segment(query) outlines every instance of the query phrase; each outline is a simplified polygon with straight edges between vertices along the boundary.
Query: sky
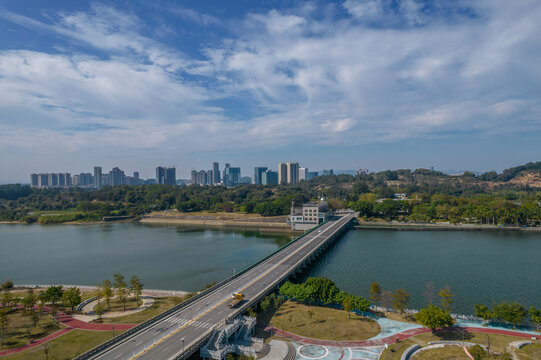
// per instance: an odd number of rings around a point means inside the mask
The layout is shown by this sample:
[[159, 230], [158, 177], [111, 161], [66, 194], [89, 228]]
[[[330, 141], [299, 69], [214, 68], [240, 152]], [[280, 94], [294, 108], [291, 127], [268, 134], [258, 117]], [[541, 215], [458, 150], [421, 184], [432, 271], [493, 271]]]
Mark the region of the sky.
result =
[[3, 0], [0, 5], [0, 182], [29, 182], [30, 172], [84, 172], [101, 165], [106, 172], [114, 166], [152, 178], [158, 165], [176, 165], [178, 178], [187, 178], [192, 169], [210, 169], [213, 160], [241, 167], [243, 175], [252, 175], [254, 165], [276, 169], [278, 162], [296, 161], [310, 170], [367, 168], [373, 170], [412, 168], [500, 170], [527, 162], [541, 160], [541, 2], [537, 0], [439, 0], [251, 1], [190, 1], [140, 0], [97, 2], [74, 1]]

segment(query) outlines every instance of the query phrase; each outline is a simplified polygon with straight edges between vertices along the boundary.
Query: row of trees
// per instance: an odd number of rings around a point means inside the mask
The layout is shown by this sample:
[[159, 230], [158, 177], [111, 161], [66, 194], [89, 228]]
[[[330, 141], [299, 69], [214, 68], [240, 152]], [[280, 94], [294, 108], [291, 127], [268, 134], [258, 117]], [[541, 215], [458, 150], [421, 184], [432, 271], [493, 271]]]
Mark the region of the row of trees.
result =
[[111, 300], [115, 295], [123, 305], [123, 310], [126, 311], [126, 303], [130, 298], [139, 305], [141, 301], [141, 298], [144, 285], [136, 274], [132, 276], [128, 284], [121, 273], [113, 274], [113, 282], [106, 278], [97, 288], [95, 295], [98, 299], [98, 304], [94, 311], [100, 316], [104, 311], [103, 307], [101, 306], [100, 299], [104, 299], [107, 305], [107, 311], [110, 311]]
[[279, 295], [305, 303], [313, 303], [329, 305], [334, 304], [343, 306], [348, 311], [355, 310], [363, 312], [368, 311], [370, 306], [370, 302], [362, 297], [350, 294], [339, 290], [335, 283], [326, 277], [320, 278], [311, 277], [301, 284], [295, 284], [287, 282], [279, 288]]
[[524, 322], [529, 317], [531, 323], [537, 326], [538, 331], [541, 326], [541, 310], [532, 306], [528, 311], [522, 304], [515, 302], [507, 302], [503, 301], [500, 303], [493, 305], [491, 310], [487, 305], [481, 304], [474, 304], [474, 311], [475, 315], [487, 322], [494, 320], [504, 321], [510, 323], [515, 327]]

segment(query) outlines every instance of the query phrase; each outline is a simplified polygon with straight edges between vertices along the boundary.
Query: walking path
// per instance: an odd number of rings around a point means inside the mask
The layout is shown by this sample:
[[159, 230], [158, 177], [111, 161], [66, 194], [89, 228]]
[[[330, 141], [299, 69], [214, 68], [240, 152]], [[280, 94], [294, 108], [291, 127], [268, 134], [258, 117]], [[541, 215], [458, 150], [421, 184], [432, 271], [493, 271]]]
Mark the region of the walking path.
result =
[[[143, 304], [135, 309], [123, 311], [111, 312], [106, 313], [101, 316], [103, 318], [111, 318], [130, 315], [147, 309], [151, 307], [155, 300], [153, 296], [141, 296], [142, 303]], [[77, 314], [73, 315], [73, 318], [86, 322], [90, 322], [99, 318], [99, 316], [95, 315], [94, 308], [98, 305], [99, 300], [94, 300], [83, 307], [82, 311], [84, 315]]]
[[[57, 310], [57, 314], [55, 317], [58, 321], [67, 327], [59, 330], [40, 339], [36, 340], [31, 343], [12, 349], [0, 351], [0, 356], [5, 356], [21, 352], [41, 345], [47, 342], [63, 335], [75, 329], [83, 330], [98, 331], [128, 330], [137, 325], [135, 324], [111, 324], [89, 323], [75, 319], [69, 315]], [[45, 306], [42, 313], [49, 314], [50, 308]], [[35, 307], [36, 311], [37, 307]]]

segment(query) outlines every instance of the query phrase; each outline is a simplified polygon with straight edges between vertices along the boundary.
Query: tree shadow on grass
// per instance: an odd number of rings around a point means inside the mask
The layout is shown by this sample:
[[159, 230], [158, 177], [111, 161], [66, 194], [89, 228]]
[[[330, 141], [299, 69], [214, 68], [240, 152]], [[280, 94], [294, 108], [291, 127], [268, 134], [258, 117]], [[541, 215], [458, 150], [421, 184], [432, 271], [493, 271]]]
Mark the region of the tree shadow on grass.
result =
[[475, 336], [464, 328], [458, 327], [454, 327], [452, 328], [448, 328], [437, 331], [437, 332], [433, 334], [442, 340], [451, 341], [463, 341], [470, 340]]

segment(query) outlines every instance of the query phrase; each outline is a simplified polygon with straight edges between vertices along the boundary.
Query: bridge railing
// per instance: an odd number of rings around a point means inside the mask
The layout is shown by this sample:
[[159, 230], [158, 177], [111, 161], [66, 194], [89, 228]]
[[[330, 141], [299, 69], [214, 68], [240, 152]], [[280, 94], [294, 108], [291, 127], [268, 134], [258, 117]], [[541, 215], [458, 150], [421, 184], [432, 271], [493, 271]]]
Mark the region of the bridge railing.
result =
[[[76, 357], [74, 360], [83, 360], [90, 359], [104, 350], [119, 344], [126, 339], [135, 335], [155, 323], [202, 298], [229, 282], [237, 278], [270, 258], [279, 252], [295, 243], [303, 237], [319, 228], [329, 221], [326, 221], [316, 226], [274, 251], [270, 254], [260, 259], [256, 262], [246, 267], [240, 271], [209, 288], [199, 293], [187, 300], [128, 330]], [[213, 332], [211, 331], [205, 335], [205, 339]], [[179, 359], [185, 356], [181, 353]], [[200, 345], [198, 340], [197, 345]], [[190, 353], [186, 351], [183, 353]]]

